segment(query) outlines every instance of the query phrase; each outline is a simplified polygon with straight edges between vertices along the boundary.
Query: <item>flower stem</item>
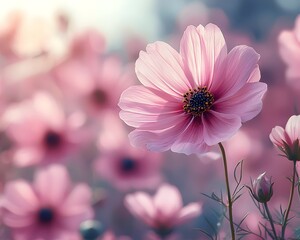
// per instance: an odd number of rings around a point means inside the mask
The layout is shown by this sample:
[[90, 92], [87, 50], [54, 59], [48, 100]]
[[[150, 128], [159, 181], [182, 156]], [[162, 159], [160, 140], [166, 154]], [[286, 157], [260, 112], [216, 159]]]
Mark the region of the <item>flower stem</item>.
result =
[[277, 238], [276, 230], [275, 229], [273, 220], [267, 204], [267, 202], [265, 202], [264, 205], [269, 221], [274, 235], [274, 239], [278, 239]]
[[293, 175], [292, 179], [290, 195], [287, 209], [285, 212], [284, 216], [284, 220], [282, 224], [282, 229], [281, 238], [284, 239], [285, 231], [287, 225], [288, 217], [291, 207], [294, 193], [295, 184], [296, 168], [296, 161], [294, 161], [293, 164]]
[[226, 186], [227, 189], [228, 203], [229, 219], [231, 232], [232, 240], [235, 240], [235, 232], [233, 218], [232, 208], [233, 204], [231, 196], [230, 188], [229, 183], [228, 171], [227, 167], [227, 163], [225, 150], [222, 144], [223, 143], [218, 143], [219, 146], [221, 151], [223, 160], [225, 176]]

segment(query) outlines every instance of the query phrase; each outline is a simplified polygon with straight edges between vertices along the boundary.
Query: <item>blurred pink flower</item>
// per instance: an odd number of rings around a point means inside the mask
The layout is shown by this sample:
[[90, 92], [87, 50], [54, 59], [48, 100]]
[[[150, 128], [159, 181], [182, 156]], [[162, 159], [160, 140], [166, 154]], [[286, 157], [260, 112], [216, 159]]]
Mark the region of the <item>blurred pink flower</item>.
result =
[[189, 220], [194, 218], [200, 214], [203, 206], [199, 203], [191, 203], [184, 207], [183, 208], [182, 198], [178, 189], [174, 186], [164, 184], [159, 188], [154, 197], [149, 196], [146, 192], [137, 192], [132, 194], [128, 194], [125, 198], [124, 203], [127, 208], [134, 216], [143, 221], [149, 226], [155, 230], [158, 234], [163, 235], [167, 235], [171, 232], [173, 228], [188, 221]]
[[90, 58], [86, 57], [86, 61], [82, 61], [82, 59], [72, 58], [58, 66], [54, 71], [54, 74], [59, 84], [63, 90], [68, 89], [69, 98], [73, 98], [77, 105], [80, 104], [89, 112], [96, 115], [106, 110], [116, 110], [119, 97], [123, 90], [125, 89], [133, 83], [133, 71], [129, 68], [123, 67], [120, 59], [116, 56], [111, 56], [101, 60], [98, 56], [93, 55]]
[[234, 48], [227, 54], [227, 49], [225, 41], [219, 28], [211, 23], [204, 28], [201, 24], [197, 27], [189, 26], [181, 39], [180, 54], [164, 42], [158, 42], [148, 45], [146, 52], [141, 52], [136, 64], [136, 72], [139, 79], [144, 86], [133, 86], [124, 91], [121, 96], [119, 104], [121, 108], [120, 116], [128, 125], [138, 128], [129, 134], [130, 141], [136, 146], [145, 147], [153, 151], [165, 151], [170, 149], [175, 152], [181, 152], [186, 154], [206, 152], [209, 147], [226, 140], [237, 132], [243, 122], [250, 120], [258, 114], [262, 107], [262, 98], [267, 88], [266, 84], [259, 82], [260, 72], [257, 63], [259, 56], [252, 48], [245, 46], [238, 46]]
[[93, 213], [92, 209], [90, 205], [91, 199], [91, 192], [88, 186], [84, 184], [78, 184], [72, 188], [68, 173], [64, 167], [57, 165], [53, 165], [37, 172], [32, 185], [24, 180], [17, 180], [10, 182], [5, 186], [2, 203], [3, 211], [3, 220], [4, 224], [11, 228], [15, 240], [57, 240], [74, 239], [69, 236], [79, 235], [79, 226], [81, 222], [92, 217]]
[[44, 92], [37, 92], [33, 98], [10, 106], [4, 114], [4, 121], [6, 128], [6, 132], [8, 136], [14, 143], [15, 147], [15, 151], [13, 159], [14, 163], [19, 166], [26, 166], [39, 163], [47, 164], [59, 161], [70, 153], [71, 150], [77, 149], [81, 140], [81, 136], [79, 131], [80, 123], [76, 122], [71, 116], [67, 118], [61, 107], [50, 95]]
[[286, 73], [287, 77], [296, 80], [300, 77], [299, 62], [300, 64], [300, 16], [298, 16], [295, 23], [295, 28], [291, 31], [285, 30], [281, 32], [278, 39], [279, 43], [279, 51], [281, 56], [283, 60], [287, 65], [287, 71]]
[[111, 112], [104, 115], [102, 121], [102, 127], [101, 127], [97, 145], [100, 153], [99, 157], [95, 163], [94, 168], [101, 178], [102, 178], [109, 182], [116, 187], [121, 190], [148, 188], [155, 188], [161, 181], [162, 177], [160, 173], [161, 163], [161, 154], [157, 153], [153, 153], [140, 149], [132, 147], [128, 142], [127, 134], [122, 122], [117, 115]]
[[157, 186], [161, 181], [161, 176], [159, 172], [161, 164], [160, 155], [154, 153], [150, 153], [145, 150], [137, 149], [126, 144], [125, 146], [120, 146], [119, 149], [111, 151], [101, 152], [101, 155], [95, 163], [95, 169], [99, 176], [109, 182], [116, 187], [121, 190], [137, 189], [144, 188], [153, 188]]
[[274, 145], [278, 147], [279, 150], [283, 152], [286, 157], [290, 160], [295, 161], [299, 161], [300, 159], [300, 146], [299, 142], [300, 136], [300, 115], [296, 116], [297, 115], [292, 115], [289, 119], [284, 130], [281, 126], [276, 126], [276, 127], [272, 129], [270, 136], [269, 136]]

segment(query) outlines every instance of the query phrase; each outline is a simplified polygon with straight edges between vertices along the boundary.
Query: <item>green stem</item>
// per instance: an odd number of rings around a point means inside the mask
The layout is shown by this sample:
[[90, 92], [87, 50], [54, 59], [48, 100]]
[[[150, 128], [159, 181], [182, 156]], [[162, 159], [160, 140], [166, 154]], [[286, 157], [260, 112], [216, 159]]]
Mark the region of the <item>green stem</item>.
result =
[[273, 220], [267, 204], [267, 202], [265, 202], [264, 205], [269, 221], [273, 232], [275, 238], [273, 239], [277, 239], [277, 236]]
[[231, 196], [229, 181], [228, 172], [226, 156], [225, 150], [222, 144], [222, 143], [217, 144], [219, 145], [222, 155], [224, 167], [225, 177], [227, 192], [228, 199], [228, 203], [229, 219], [231, 232], [232, 240], [235, 240], [235, 232], [233, 219], [233, 215], [232, 210], [233, 204]]
[[291, 207], [294, 193], [295, 184], [296, 168], [296, 161], [294, 161], [293, 168], [293, 173], [291, 189], [290, 194], [288, 205], [287, 209], [284, 215], [284, 220], [282, 224], [282, 231], [281, 238], [284, 239], [285, 231], [287, 225], [288, 217]]

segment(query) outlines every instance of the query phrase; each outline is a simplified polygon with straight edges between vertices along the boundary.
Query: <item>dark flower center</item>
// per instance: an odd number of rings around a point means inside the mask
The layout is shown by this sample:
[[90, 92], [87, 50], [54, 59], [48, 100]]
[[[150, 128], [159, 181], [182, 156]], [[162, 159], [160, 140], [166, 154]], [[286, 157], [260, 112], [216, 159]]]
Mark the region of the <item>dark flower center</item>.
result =
[[103, 105], [107, 100], [107, 96], [106, 92], [100, 89], [96, 89], [91, 93], [91, 97], [92, 101], [99, 105]]
[[38, 221], [43, 224], [48, 224], [52, 222], [54, 218], [54, 211], [50, 208], [41, 208], [38, 212]]
[[191, 89], [186, 93], [183, 95], [184, 99], [183, 102], [184, 104], [183, 108], [185, 112], [190, 114], [194, 116], [199, 116], [206, 111], [208, 111], [211, 107], [213, 105], [214, 99], [213, 95], [208, 91], [206, 87], [199, 87], [196, 89]]
[[137, 166], [137, 164], [135, 160], [129, 157], [125, 157], [125, 158], [121, 160], [121, 170], [122, 170], [126, 172], [133, 171]]
[[51, 130], [47, 132], [44, 137], [44, 142], [47, 147], [51, 149], [56, 148], [59, 146], [60, 146], [61, 142], [62, 142], [62, 138], [60, 134]]

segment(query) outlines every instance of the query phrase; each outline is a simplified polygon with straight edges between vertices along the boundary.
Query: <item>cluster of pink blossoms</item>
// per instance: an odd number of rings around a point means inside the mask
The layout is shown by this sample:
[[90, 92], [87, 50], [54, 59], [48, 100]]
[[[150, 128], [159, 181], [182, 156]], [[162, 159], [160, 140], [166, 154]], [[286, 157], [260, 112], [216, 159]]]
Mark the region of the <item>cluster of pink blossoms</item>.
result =
[[[151, 239], [180, 239], [180, 227], [194, 220], [198, 223], [207, 218], [205, 204], [199, 194], [204, 184], [211, 190], [210, 177], [215, 173], [215, 182], [221, 182], [218, 171], [210, 166], [191, 165], [187, 168], [175, 165], [177, 160], [196, 153], [198, 158], [214, 156], [215, 146], [219, 145], [224, 163], [228, 199], [213, 194], [210, 196], [228, 210], [232, 240], [239, 229], [232, 219], [240, 217], [234, 210], [233, 204], [239, 197], [230, 191], [228, 174], [233, 172], [236, 182], [236, 169], [230, 163], [228, 172], [223, 145], [237, 154], [227, 155], [235, 157], [243, 155], [240, 145], [242, 137], [250, 141], [246, 154], [250, 155], [253, 151], [249, 135], [240, 131], [242, 124], [256, 117], [262, 110], [263, 100], [266, 96], [267, 84], [261, 81], [259, 62], [260, 56], [252, 47], [240, 45], [228, 50], [223, 33], [215, 24], [188, 26], [181, 37], [179, 51], [164, 42], [158, 41], [147, 45], [146, 50], [140, 52], [135, 64], [135, 75], [132, 63], [125, 64], [120, 56], [108, 53], [104, 37], [95, 30], [88, 30], [75, 36], [69, 28], [69, 19], [63, 15], [58, 15], [53, 22], [39, 22], [17, 11], [9, 14], [7, 27], [0, 29], [1, 114], [0, 129], [0, 164], [6, 170], [0, 171], [0, 217], [4, 231], [0, 231], [0, 239], [33, 240], [123, 240], [136, 239], [134, 225], [145, 229], [137, 233], [138, 238]], [[267, 205], [275, 196], [275, 184], [264, 173], [251, 183], [250, 192], [254, 200], [265, 208], [266, 231], [272, 239], [284, 239], [286, 232], [293, 236], [288, 226], [296, 180], [296, 162], [300, 160], [300, 115], [290, 116], [284, 129], [278, 126], [270, 130], [264, 125], [262, 131], [271, 131], [269, 138], [285, 157], [294, 163], [290, 200], [280, 222], [273, 220]], [[279, 38], [281, 55], [288, 67], [287, 78], [298, 79], [299, 18], [293, 31], [284, 31]], [[219, 235], [229, 236], [218, 217], [216, 225]], [[169, 150], [186, 155], [167, 155], [161, 153]], [[171, 169], [176, 173], [176, 178], [163, 173]], [[184, 196], [189, 188], [196, 194]], [[139, 49], [128, 49], [136, 54]], [[265, 115], [263, 111], [260, 117], [264, 120]], [[125, 127], [122, 120], [132, 128]], [[168, 160], [174, 162], [167, 167]], [[192, 170], [198, 178], [192, 177]], [[32, 32], [41, 34], [30, 36]], [[137, 85], [136, 77], [142, 85]], [[186, 183], [181, 184], [183, 177]], [[238, 135], [237, 140], [231, 138]], [[215, 163], [221, 165], [219, 159]], [[261, 220], [256, 214], [255, 219]]]

